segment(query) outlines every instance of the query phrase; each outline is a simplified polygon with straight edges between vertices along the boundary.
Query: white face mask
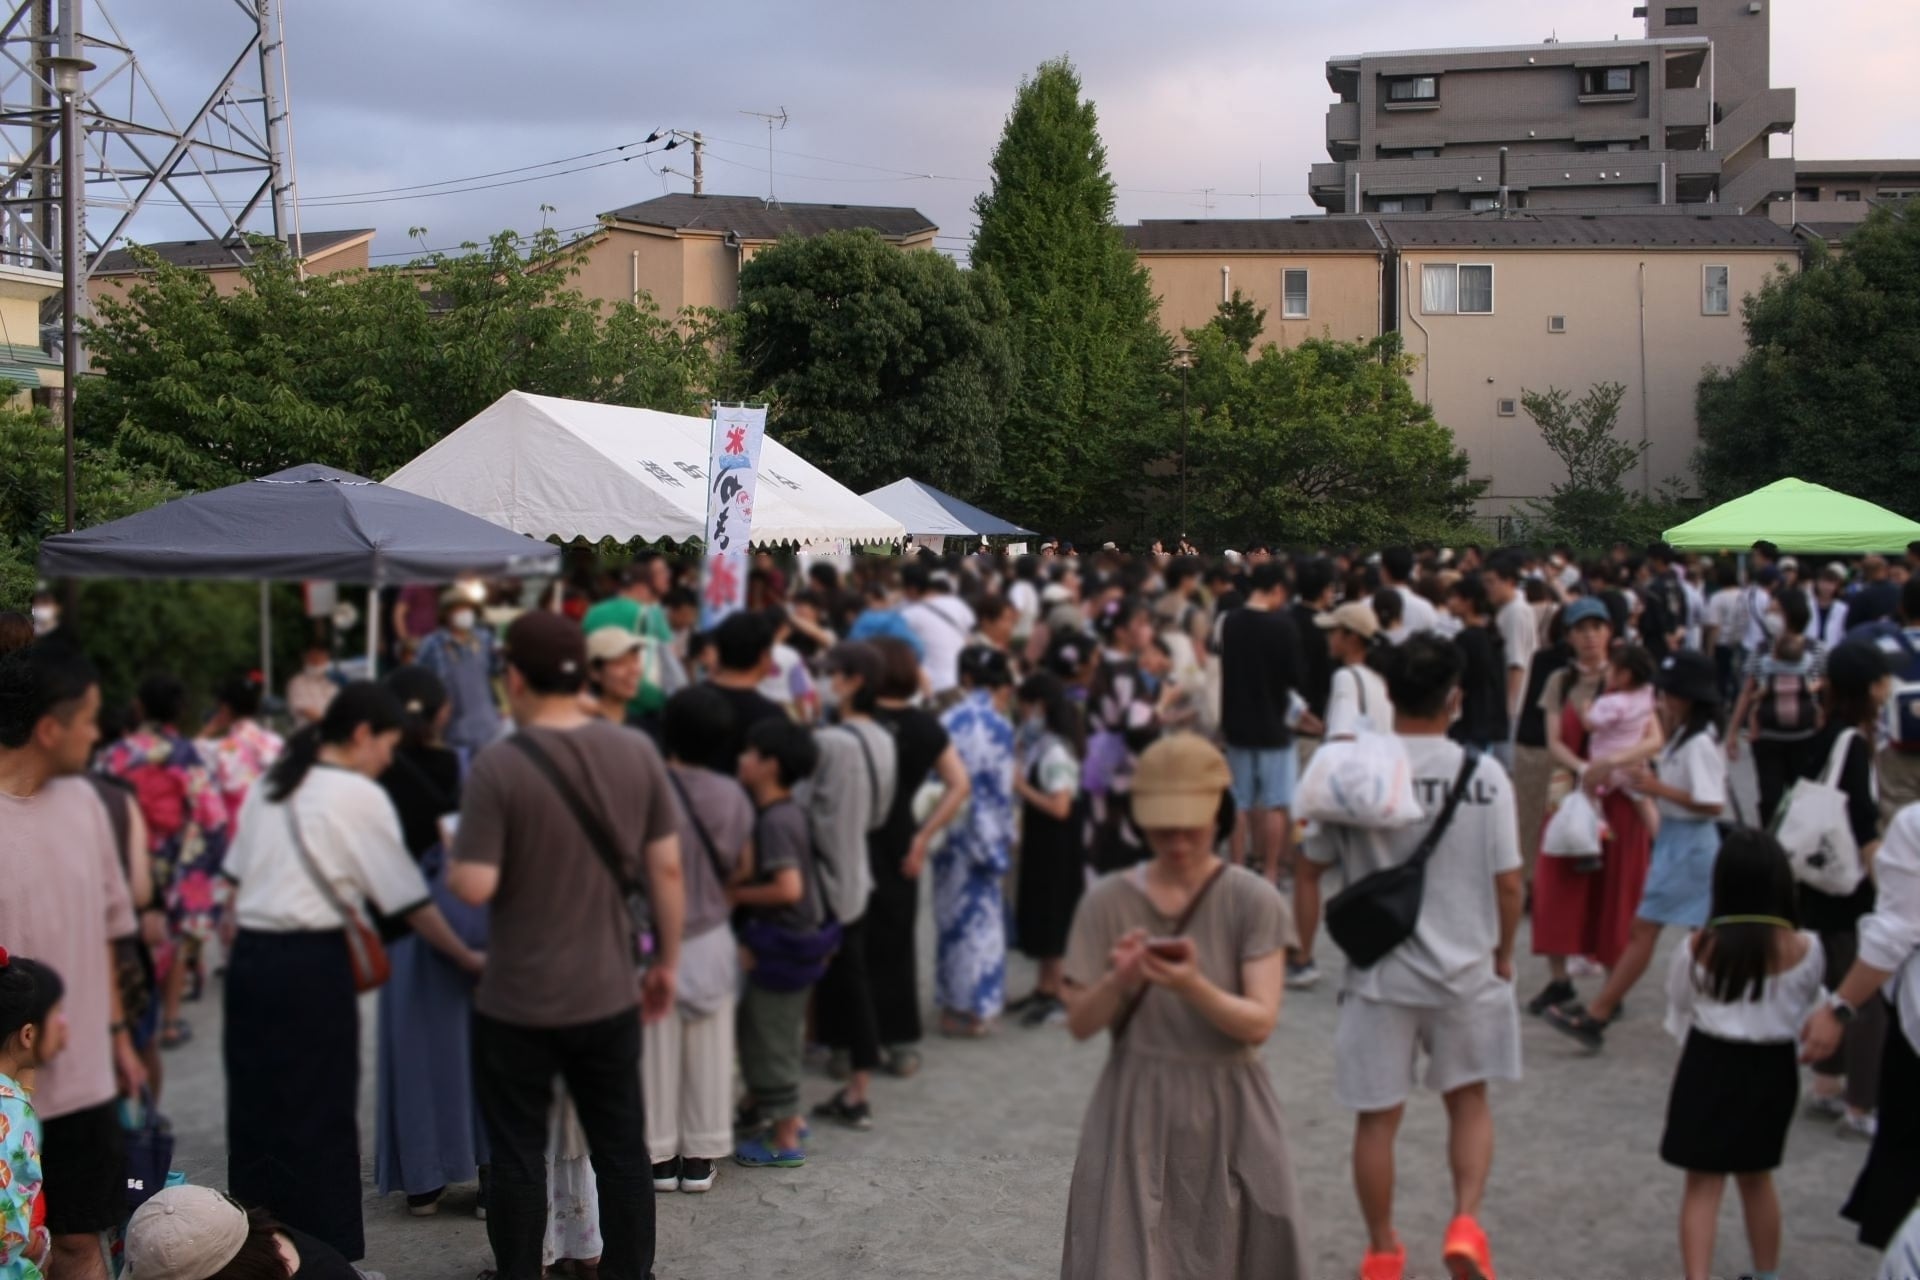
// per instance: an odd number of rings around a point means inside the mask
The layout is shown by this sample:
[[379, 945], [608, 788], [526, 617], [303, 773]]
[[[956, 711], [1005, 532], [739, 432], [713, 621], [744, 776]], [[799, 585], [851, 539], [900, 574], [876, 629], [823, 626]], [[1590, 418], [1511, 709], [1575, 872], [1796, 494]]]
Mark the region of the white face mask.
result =
[[476, 616], [472, 609], [459, 609], [453, 611], [449, 617], [449, 623], [454, 630], [464, 631], [471, 630], [475, 624]]
[[32, 608], [32, 619], [36, 632], [41, 634], [50, 631], [58, 625], [59, 617], [59, 611], [57, 607], [52, 605], [42, 605]]

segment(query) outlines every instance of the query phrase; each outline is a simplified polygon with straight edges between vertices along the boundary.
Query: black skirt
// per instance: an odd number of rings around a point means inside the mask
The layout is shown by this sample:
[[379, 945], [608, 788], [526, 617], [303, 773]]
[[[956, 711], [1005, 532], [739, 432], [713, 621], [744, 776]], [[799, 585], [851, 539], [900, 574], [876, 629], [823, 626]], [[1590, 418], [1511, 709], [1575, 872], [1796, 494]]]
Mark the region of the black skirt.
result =
[[1064, 820], [1055, 818], [1023, 801], [1020, 857], [1016, 882], [1015, 933], [1018, 949], [1033, 960], [1050, 960], [1064, 956], [1069, 929], [1085, 884], [1084, 820], [1078, 802]]
[[357, 1123], [359, 1068], [357, 1003], [344, 931], [268, 933], [242, 929], [236, 940], [225, 981], [223, 1054], [227, 1085], [228, 1189], [243, 1206], [267, 1209], [280, 1221], [319, 1239], [350, 1261], [364, 1257], [361, 1173]]
[[1879, 1093], [1878, 1127], [1865, 1164], [1841, 1215], [1859, 1225], [1859, 1241], [1882, 1251], [1920, 1200], [1920, 1058], [1901, 1025], [1897, 1010], [1890, 1008]]
[[1698, 1173], [1743, 1173], [1768, 1171], [1779, 1167], [1798, 1096], [1797, 1045], [1791, 1042], [1757, 1043], [1720, 1039], [1695, 1028], [1689, 1032], [1673, 1081], [1660, 1153], [1667, 1164]]

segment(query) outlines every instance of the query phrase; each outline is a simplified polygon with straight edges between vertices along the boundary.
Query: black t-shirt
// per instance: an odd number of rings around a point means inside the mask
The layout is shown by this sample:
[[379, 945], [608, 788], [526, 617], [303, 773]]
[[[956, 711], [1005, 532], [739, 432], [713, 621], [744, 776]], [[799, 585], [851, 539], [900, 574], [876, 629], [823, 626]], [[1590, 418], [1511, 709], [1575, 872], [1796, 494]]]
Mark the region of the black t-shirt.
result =
[[1545, 748], [1548, 744], [1545, 710], [1539, 705], [1547, 682], [1552, 675], [1568, 664], [1570, 657], [1565, 646], [1543, 645], [1535, 651], [1529, 670], [1522, 707], [1514, 737], [1517, 745]]
[[788, 717], [784, 709], [752, 688], [738, 689], [713, 684], [709, 686], [729, 703], [734, 713], [734, 726], [723, 756], [705, 764], [731, 777], [736, 773], [739, 759], [744, 752], [748, 733], [752, 726], [764, 720]]
[[895, 740], [898, 760], [898, 771], [892, 806], [883, 825], [869, 835], [869, 845], [876, 856], [903, 857], [918, 827], [913, 814], [913, 803], [916, 792], [927, 779], [951, 739], [936, 717], [921, 709], [876, 707], [872, 716]]
[[293, 1245], [300, 1258], [299, 1268], [294, 1274], [294, 1280], [359, 1280], [359, 1273], [331, 1246], [297, 1229], [283, 1225], [278, 1229]]
[[1294, 623], [1301, 660], [1301, 675], [1300, 692], [1315, 716], [1324, 717], [1329, 694], [1333, 666], [1328, 643], [1328, 633], [1316, 624], [1317, 611], [1311, 606], [1302, 602], [1296, 602], [1289, 606], [1289, 614]]
[[1900, 586], [1890, 581], [1865, 584], [1849, 598], [1848, 632], [1869, 623], [1893, 616], [1897, 610], [1900, 598]]
[[1295, 626], [1283, 610], [1242, 608], [1227, 616], [1221, 630], [1222, 666], [1222, 734], [1228, 746], [1245, 749], [1278, 749], [1291, 745], [1292, 735], [1287, 722], [1291, 693], [1301, 682], [1301, 662]]
[[[1873, 784], [1873, 751], [1864, 736], [1857, 735], [1850, 744], [1837, 784], [1846, 795], [1849, 824], [1856, 841], [1862, 848], [1880, 837], [1879, 807]], [[1803, 927], [1822, 933], [1852, 931], [1861, 917], [1873, 911], [1876, 890], [1868, 877], [1849, 896], [1830, 895], [1803, 885], [1798, 886]], [[1841, 727], [1829, 723], [1807, 742], [1799, 757], [1801, 777], [1822, 777]]]
[[1466, 661], [1462, 682], [1461, 716], [1449, 727], [1448, 736], [1457, 742], [1487, 745], [1505, 741], [1508, 736], [1508, 715], [1506, 703], [1504, 644], [1498, 633], [1488, 624], [1468, 624], [1454, 638]]
[[449, 749], [434, 747], [420, 748], [404, 745], [396, 749], [391, 764], [379, 779], [400, 818], [404, 841], [410, 853], [418, 860], [440, 840], [438, 824], [441, 817], [460, 810], [460, 769], [458, 755]]

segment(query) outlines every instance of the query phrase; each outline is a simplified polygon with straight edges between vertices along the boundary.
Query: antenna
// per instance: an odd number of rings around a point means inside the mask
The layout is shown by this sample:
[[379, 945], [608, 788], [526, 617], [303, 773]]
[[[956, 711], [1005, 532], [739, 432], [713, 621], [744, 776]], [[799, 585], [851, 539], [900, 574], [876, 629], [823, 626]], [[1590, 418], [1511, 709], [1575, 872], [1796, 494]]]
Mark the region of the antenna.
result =
[[769, 186], [767, 202], [771, 206], [777, 203], [774, 191], [774, 141], [773, 136], [777, 128], [783, 130], [787, 126], [789, 118], [783, 105], [776, 114], [742, 109], [739, 113], [761, 118], [766, 122], [768, 130], [768, 174]]

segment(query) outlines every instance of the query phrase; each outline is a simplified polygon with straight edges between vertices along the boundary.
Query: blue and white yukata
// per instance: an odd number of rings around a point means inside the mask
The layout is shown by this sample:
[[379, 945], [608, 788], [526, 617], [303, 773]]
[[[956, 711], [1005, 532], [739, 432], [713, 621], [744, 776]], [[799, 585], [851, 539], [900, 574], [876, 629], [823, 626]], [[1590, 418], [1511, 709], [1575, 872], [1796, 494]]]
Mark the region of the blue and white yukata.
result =
[[1004, 1005], [1007, 939], [1002, 880], [1010, 867], [1015, 824], [1014, 777], [1016, 759], [1014, 726], [994, 708], [989, 692], [973, 691], [944, 715], [941, 721], [968, 774], [972, 789], [971, 799], [932, 858], [934, 915], [937, 932], [935, 1000], [943, 1010], [984, 1020], [998, 1016]]

